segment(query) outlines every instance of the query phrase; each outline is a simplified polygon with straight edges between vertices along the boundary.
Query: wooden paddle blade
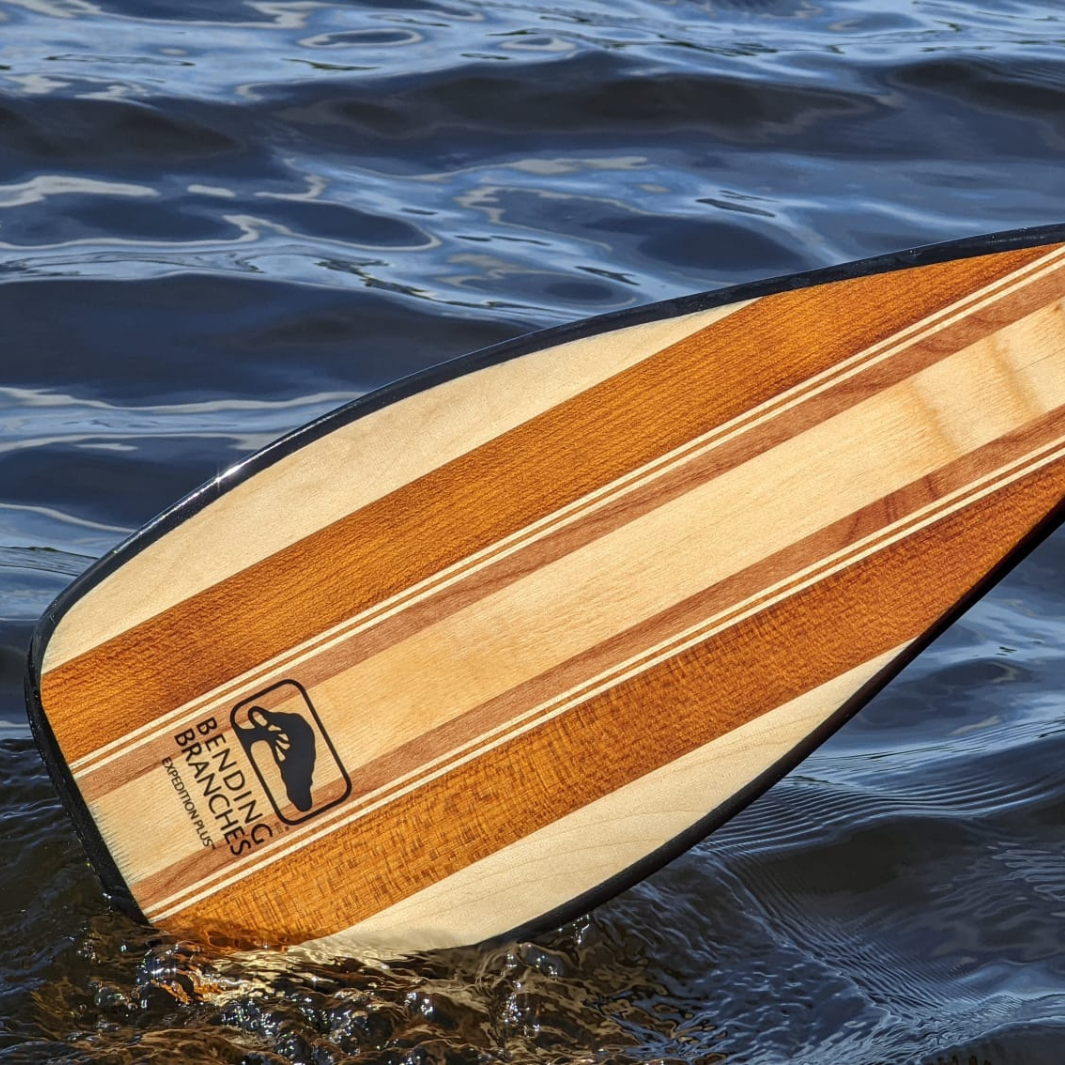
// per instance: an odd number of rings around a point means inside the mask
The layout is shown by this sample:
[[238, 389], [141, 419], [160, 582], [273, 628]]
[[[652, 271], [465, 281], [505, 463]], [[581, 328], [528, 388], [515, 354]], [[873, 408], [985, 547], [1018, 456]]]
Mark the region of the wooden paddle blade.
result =
[[473, 942], [572, 916], [656, 867], [748, 802], [835, 728], [1060, 517], [1065, 482], [1065, 243], [1065, 228], [963, 246], [941, 248], [687, 300], [548, 333], [478, 354], [369, 397], [289, 437], [176, 507], [86, 574], [50, 609], [34, 641], [30, 685], [36, 734], [106, 885], [161, 928], [193, 936], [221, 934], [241, 942], [367, 944], [412, 948]]

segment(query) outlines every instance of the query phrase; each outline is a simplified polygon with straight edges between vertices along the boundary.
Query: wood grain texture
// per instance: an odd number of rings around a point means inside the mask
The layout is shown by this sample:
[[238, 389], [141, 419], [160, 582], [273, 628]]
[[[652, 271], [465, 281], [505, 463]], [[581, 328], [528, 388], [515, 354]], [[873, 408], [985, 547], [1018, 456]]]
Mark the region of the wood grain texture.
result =
[[[845, 357], [881, 341], [951, 302], [961, 272], [969, 285], [992, 282], [1008, 270], [997, 258], [990, 264], [975, 260], [922, 270], [903, 300], [890, 291], [893, 274], [772, 296], [727, 317], [718, 329], [711, 325], [533, 417], [274, 554], [61, 665], [46, 664], [44, 701], [70, 708], [70, 736], [60, 744], [70, 762], [179, 705], [367, 608], [495, 543], [637, 467], [829, 368]], [[199, 664], [190, 672], [172, 652], [176, 645]], [[860, 313], [840, 315], [840, 298], [849, 299]], [[1000, 258], [1023, 261], [1037, 257], [1020, 251]], [[194, 565], [195, 551], [184, 545], [185, 564]], [[424, 429], [416, 421], [407, 428], [412, 436]], [[474, 374], [467, 382], [471, 392], [480, 389]], [[333, 476], [351, 476], [341, 463]]]
[[[150, 917], [182, 931], [211, 926], [244, 937], [265, 920], [267, 928], [285, 924], [298, 942], [334, 932], [337, 899], [347, 896], [349, 925], [516, 841], [651, 770], [656, 769], [897, 644], [899, 635], [916, 637], [942, 611], [943, 595], [961, 595], [968, 585], [968, 565], [959, 565], [958, 544], [976, 527], [1002, 534], [1006, 526], [1044, 512], [1065, 493], [1065, 478], [1060, 461], [1055, 477], [1035, 478], [1005, 499], [992, 499], [943, 524], [938, 538], [904, 541], [906, 548], [858, 565], [662, 663], [645, 675], [629, 679], [518, 736], [423, 782], [382, 807], [367, 809], [326, 835], [310, 834], [207, 886], [168, 896], [165, 905], [147, 910]], [[285, 881], [301, 900], [298, 914], [277, 890], [273, 862], [286, 859]], [[802, 661], [795, 661], [795, 632], [824, 634], [804, 648]], [[915, 604], [910, 581], [935, 585]], [[357, 898], [351, 889], [352, 870], [359, 870]], [[240, 896], [218, 888], [242, 884]], [[986, 564], [999, 556], [994, 550], [981, 559]]]
[[457, 946], [500, 934], [533, 921], [543, 913], [545, 900], [566, 900], [601, 883], [605, 875], [621, 874], [664, 840], [674, 838], [709, 811], [726, 804], [748, 781], [756, 779], [818, 728], [835, 709], [893, 659], [905, 651], [904, 646], [892, 650], [684, 755], [441, 880], [349, 928], [308, 944], [314, 948], [343, 953], [368, 948], [389, 953]]
[[52, 635], [47, 651], [50, 670], [246, 568], [274, 554], [528, 419], [543, 409], [578, 394], [608, 374], [616, 374], [688, 334], [742, 308], [736, 304], [701, 313], [697, 323], [687, 315], [630, 327], [605, 345], [599, 337], [578, 338], [514, 362], [482, 369], [475, 389], [462, 380], [447, 381], [338, 428], [231, 489], [223, 506], [210, 507], [185, 519], [178, 531], [140, 551], [69, 611], [67, 624]]
[[[386, 936], [412, 926], [424, 945], [469, 941], [529, 922], [639, 862], [765, 773], [964, 597], [1065, 498], [1065, 250], [1043, 247], [853, 279], [588, 338], [463, 376], [355, 421], [253, 477], [163, 538], [88, 594], [60, 622], [44, 660], [41, 701], [96, 824], [144, 913], [167, 928], [279, 942]], [[247, 530], [266, 506], [279, 516], [247, 553], [209, 551], [220, 529]], [[319, 519], [282, 516], [289, 492], [327, 485]], [[566, 842], [585, 825], [609, 823], [608, 844], [577, 857]], [[188, 570], [153, 602], [143, 585], [155, 567]], [[303, 747], [316, 753], [303, 790], [292, 767]], [[416, 438], [416, 453], [390, 462], [393, 451]], [[529, 864], [554, 863], [550, 874], [531, 876]], [[360, 476], [345, 493], [356, 448]]]

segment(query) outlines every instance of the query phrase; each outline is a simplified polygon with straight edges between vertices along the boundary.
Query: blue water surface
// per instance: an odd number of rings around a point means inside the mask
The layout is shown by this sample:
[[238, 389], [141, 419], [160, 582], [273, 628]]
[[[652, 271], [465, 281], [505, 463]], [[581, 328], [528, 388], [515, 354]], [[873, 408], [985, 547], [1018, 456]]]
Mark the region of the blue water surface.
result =
[[1065, 1019], [1065, 536], [1055, 536], [822, 749], [735, 821], [662, 872], [582, 920], [536, 940], [386, 963], [365, 959], [299, 959], [276, 953], [236, 956], [158, 938], [109, 910], [30, 741], [21, 690], [26, 648], [34, 622], [72, 578], [163, 507], [267, 441], [366, 391], [457, 354], [533, 329], [660, 299], [956, 237], [1065, 220], [1065, 8], [1016, 0], [583, 0], [579, 3], [278, 0], [7, 0], [0, 3], [0, 869], [0, 1062], [372, 1062], [393, 1065], [470, 1062], [1021, 1063], [1060, 1061]]

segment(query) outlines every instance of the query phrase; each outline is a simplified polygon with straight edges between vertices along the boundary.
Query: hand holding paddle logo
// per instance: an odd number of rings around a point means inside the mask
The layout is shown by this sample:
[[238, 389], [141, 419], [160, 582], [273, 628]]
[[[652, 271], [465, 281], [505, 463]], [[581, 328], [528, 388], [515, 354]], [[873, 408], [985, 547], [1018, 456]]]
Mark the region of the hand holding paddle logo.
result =
[[299, 714], [270, 712], [255, 704], [249, 709], [247, 715], [249, 724], [238, 728], [238, 736], [246, 752], [251, 756], [253, 745], [259, 742], [266, 743], [280, 772], [289, 801], [299, 810], [305, 812], [311, 809], [313, 803], [311, 791], [316, 754], [314, 730]]
[[277, 815], [284, 824], [296, 825], [320, 814], [334, 806], [346, 796], [350, 788], [349, 780], [305, 688], [294, 680], [288, 679], [274, 684], [237, 704], [230, 715], [231, 723], [241, 747], [251, 763]]

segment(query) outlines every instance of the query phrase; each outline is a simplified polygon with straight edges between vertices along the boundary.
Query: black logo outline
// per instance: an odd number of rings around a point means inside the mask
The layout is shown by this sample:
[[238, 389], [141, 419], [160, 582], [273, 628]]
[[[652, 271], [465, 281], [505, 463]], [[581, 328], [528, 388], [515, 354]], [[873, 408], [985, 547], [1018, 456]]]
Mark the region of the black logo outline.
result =
[[[279, 681], [236, 704], [230, 714], [231, 726], [276, 814], [282, 822], [291, 825], [301, 824], [334, 807], [348, 798], [352, 789], [351, 780], [304, 686], [296, 680], [290, 678]], [[283, 759], [278, 759], [278, 745], [262, 734], [249, 737], [249, 727], [237, 723], [237, 715], [244, 707], [250, 707], [248, 719], [256, 709], [268, 719], [277, 714], [254, 705], [282, 687], [294, 687], [299, 692], [306, 710], [312, 718], [319, 734], [339, 770], [344, 783], [344, 792], [321, 806], [315, 807], [313, 803], [313, 768], [317, 754], [313, 730], [307, 722], [302, 722], [310, 731], [311, 752], [307, 783], [311, 798], [310, 808], [302, 817], [290, 818], [283, 813], [251, 750], [258, 741], [268, 742], [286, 788], [290, 802], [300, 808], [294, 798], [282, 764]], [[297, 714], [286, 714], [282, 717], [301, 717]]]

